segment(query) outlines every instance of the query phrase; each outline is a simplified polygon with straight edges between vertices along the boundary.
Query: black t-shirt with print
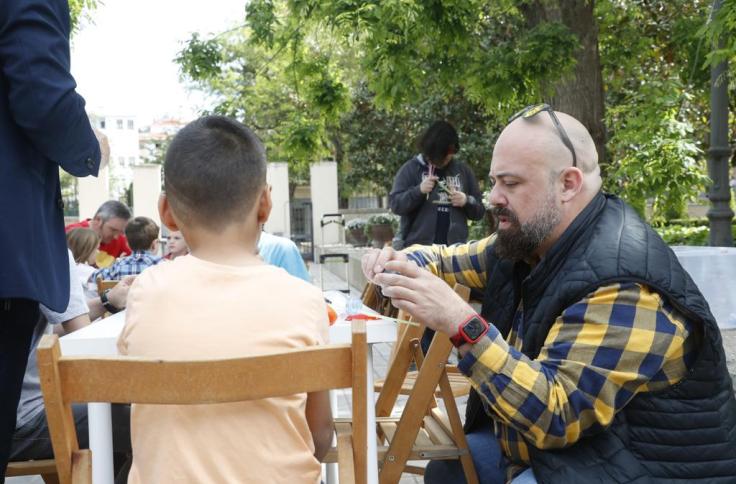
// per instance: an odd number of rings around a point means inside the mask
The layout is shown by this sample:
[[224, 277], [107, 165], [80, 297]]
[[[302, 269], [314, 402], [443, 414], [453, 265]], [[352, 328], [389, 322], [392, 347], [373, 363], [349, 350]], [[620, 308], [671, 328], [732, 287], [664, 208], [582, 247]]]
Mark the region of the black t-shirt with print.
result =
[[[437, 203], [437, 217], [435, 234], [433, 243], [447, 245], [447, 238], [450, 225], [450, 215], [451, 205], [444, 203]], [[434, 174], [438, 177], [438, 181], [433, 191], [442, 189], [438, 186], [440, 181], [445, 181], [445, 169], [439, 169], [435, 167], [434, 170]]]

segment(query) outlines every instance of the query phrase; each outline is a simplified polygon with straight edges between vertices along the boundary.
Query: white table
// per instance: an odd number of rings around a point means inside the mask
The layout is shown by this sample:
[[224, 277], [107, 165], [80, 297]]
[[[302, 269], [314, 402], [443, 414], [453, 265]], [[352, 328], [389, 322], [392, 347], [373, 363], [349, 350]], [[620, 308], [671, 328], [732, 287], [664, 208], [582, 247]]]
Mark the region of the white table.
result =
[[[68, 335], [60, 339], [62, 355], [80, 355], [101, 356], [118, 354], [116, 343], [124, 324], [124, 312], [120, 312]], [[114, 479], [113, 473], [112, 428], [110, 403], [88, 403], [89, 440], [93, 463], [93, 483], [98, 484], [112, 484]], [[325, 297], [331, 301], [340, 318], [330, 329], [330, 343], [349, 343], [352, 337], [350, 323], [344, 320], [345, 295], [338, 291], [325, 291]], [[396, 325], [389, 320], [367, 321], [367, 341], [369, 345], [381, 342], [392, 342], [396, 340]], [[368, 429], [375, 428], [375, 398], [373, 389], [373, 367], [372, 348], [368, 350], [368, 416]], [[378, 472], [376, 440], [372, 432], [368, 432], [367, 440], [368, 456], [368, 482], [373, 484], [378, 482]], [[331, 401], [333, 415], [337, 415], [337, 395], [331, 391]], [[336, 482], [334, 465], [331, 465], [327, 476], [327, 482]], [[363, 307], [364, 312], [375, 314], [369, 308]]]

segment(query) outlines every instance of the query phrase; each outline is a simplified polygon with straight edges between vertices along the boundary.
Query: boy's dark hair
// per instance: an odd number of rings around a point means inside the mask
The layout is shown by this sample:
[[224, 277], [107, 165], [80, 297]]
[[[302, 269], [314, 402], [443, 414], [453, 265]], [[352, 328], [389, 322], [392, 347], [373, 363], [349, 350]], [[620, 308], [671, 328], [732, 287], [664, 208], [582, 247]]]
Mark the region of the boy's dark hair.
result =
[[173, 139], [167, 151], [164, 166], [164, 181], [166, 194], [174, 211], [186, 224], [193, 222], [210, 229], [222, 228], [249, 211], [266, 181], [266, 159], [263, 145], [252, 131], [239, 122], [223, 116], [206, 116], [189, 123]]
[[158, 239], [159, 231], [158, 225], [151, 219], [147, 217], [136, 217], [129, 221], [125, 229], [125, 234], [130, 248], [134, 251], [144, 251], [149, 250], [154, 240]]
[[418, 144], [419, 149], [425, 160], [434, 164], [441, 163], [448, 154], [454, 154], [458, 152], [460, 148], [458, 133], [452, 125], [445, 121], [435, 121], [422, 135]]

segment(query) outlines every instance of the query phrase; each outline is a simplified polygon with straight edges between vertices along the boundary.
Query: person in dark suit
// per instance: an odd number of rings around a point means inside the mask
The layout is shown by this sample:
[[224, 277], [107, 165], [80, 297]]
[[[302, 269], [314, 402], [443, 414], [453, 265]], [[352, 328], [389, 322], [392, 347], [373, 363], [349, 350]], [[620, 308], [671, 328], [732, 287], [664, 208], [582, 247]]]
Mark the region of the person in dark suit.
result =
[[74, 176], [97, 175], [100, 159], [100, 148], [85, 112], [83, 99], [75, 92], [76, 84], [70, 73], [70, 18], [67, 0], [1, 0], [0, 5], [0, 396], [0, 481], [5, 474], [11, 440], [16, 422], [16, 411], [33, 331], [39, 316], [39, 302], [56, 312], [65, 312], [70, 294], [61, 191], [58, 170], [60, 166]]

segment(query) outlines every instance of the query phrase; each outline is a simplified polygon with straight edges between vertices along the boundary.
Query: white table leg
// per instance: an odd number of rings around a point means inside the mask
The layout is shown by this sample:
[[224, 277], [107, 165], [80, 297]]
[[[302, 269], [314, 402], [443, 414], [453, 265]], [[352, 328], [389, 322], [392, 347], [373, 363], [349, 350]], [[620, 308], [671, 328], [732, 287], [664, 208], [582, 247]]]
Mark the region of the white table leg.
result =
[[109, 403], [88, 403], [89, 442], [92, 453], [92, 462], [93, 484], [113, 484], [114, 480], [112, 434], [111, 407]]
[[[337, 463], [330, 464], [324, 464], [325, 472], [325, 484], [339, 484], [337, 469]], [[333, 419], [339, 416], [337, 391], [331, 390], [329, 393], [330, 401], [330, 405], [333, 417]], [[333, 439], [332, 446], [336, 445], [336, 436], [333, 435]]]
[[367, 394], [367, 425], [368, 429], [367, 434], [367, 465], [368, 471], [367, 484], [378, 484], [378, 468], [377, 449], [376, 426], [375, 403], [373, 368], [373, 352], [372, 354], [373, 345], [369, 345], [367, 353], [368, 358], [367, 367], [367, 385], [368, 389]]

